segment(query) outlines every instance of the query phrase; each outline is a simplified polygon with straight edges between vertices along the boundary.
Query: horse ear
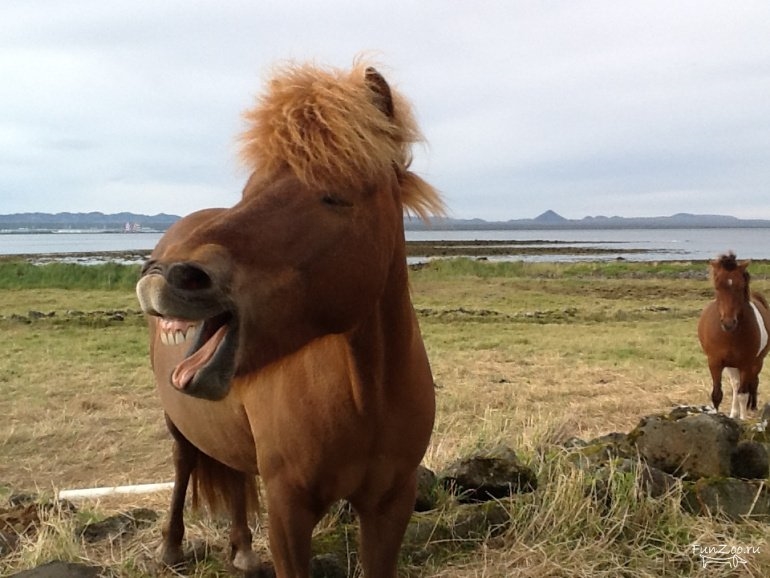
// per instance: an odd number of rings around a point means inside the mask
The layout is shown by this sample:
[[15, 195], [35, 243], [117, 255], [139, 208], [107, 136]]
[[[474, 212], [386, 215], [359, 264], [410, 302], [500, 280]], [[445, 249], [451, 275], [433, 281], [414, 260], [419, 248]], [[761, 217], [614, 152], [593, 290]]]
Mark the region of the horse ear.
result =
[[751, 263], [751, 260], [743, 260], [738, 263], [738, 267], [742, 270], [745, 271]]
[[373, 93], [374, 99], [374, 104], [389, 118], [393, 118], [394, 114], [394, 106], [390, 87], [382, 75], [374, 67], [367, 67], [365, 71], [365, 80], [368, 86]]

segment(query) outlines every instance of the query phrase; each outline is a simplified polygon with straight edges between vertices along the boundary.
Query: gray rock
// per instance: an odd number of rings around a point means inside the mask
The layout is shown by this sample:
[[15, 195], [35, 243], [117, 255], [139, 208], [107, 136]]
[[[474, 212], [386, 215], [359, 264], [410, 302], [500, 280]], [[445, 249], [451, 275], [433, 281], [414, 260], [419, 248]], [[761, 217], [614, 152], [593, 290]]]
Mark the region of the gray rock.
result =
[[[327, 555], [315, 555], [311, 560], [310, 567], [310, 574], [311, 578], [347, 578], [348, 574], [347, 568], [337, 556], [327, 554]], [[263, 571], [260, 578], [267, 578], [267, 573]]]
[[638, 456], [636, 448], [630, 443], [626, 434], [618, 432], [613, 432], [590, 440], [582, 445], [564, 449], [571, 451], [569, 459], [579, 468], [585, 470], [591, 470], [603, 467], [613, 460], [636, 460]]
[[660, 498], [674, 490], [680, 482], [677, 478], [661, 470], [651, 466], [646, 465], [642, 465], [639, 474], [639, 478], [641, 487], [646, 494], [653, 498]]
[[560, 444], [563, 448], [568, 450], [585, 447], [588, 443], [586, 441], [576, 436], [568, 437], [564, 442]]
[[15, 574], [11, 575], [11, 578], [97, 578], [103, 575], [104, 569], [100, 567], [68, 562], [58, 561], [53, 561], [43, 565]]
[[439, 477], [441, 484], [449, 491], [458, 495], [458, 501], [465, 503], [481, 502], [503, 498], [514, 494], [534, 491], [537, 487], [537, 479], [535, 473], [528, 467], [520, 462], [513, 450], [503, 445], [488, 451], [480, 451], [466, 458], [458, 460], [449, 466]]
[[770, 522], [770, 490], [763, 482], [743, 480], [732, 478], [703, 478], [687, 487], [683, 499], [683, 507], [693, 513], [703, 515], [723, 515], [737, 521], [746, 518]]
[[643, 459], [651, 466], [669, 474], [686, 479], [694, 480], [702, 477], [729, 476], [731, 471], [731, 459], [739, 438], [740, 429], [734, 420], [720, 414], [700, 414], [687, 414], [679, 419], [673, 419], [668, 416], [648, 416], [629, 434], [629, 438], [636, 446]]
[[417, 496], [415, 506], [415, 511], [420, 512], [431, 510], [437, 507], [438, 497], [438, 482], [435, 474], [427, 468], [421, 465], [417, 471]]
[[763, 444], [756, 441], [742, 440], [738, 444], [732, 456], [732, 462], [731, 475], [736, 478], [753, 479], [766, 479], [770, 474], [770, 461], [766, 447]]
[[469, 545], [481, 542], [491, 536], [498, 536], [510, 528], [511, 514], [503, 503], [496, 501], [487, 502], [457, 505], [447, 510], [437, 510], [413, 515], [407, 528], [402, 545], [402, 556], [414, 564], [421, 564], [430, 559], [440, 559], [455, 552], [467, 549]]
[[157, 512], [144, 508], [138, 508], [128, 512], [115, 515], [98, 522], [86, 524], [75, 532], [87, 542], [92, 543], [102, 540], [108, 540], [113, 541], [119, 538], [132, 534], [137, 530], [149, 526], [157, 520], [159, 516]]
[[645, 495], [655, 498], [663, 497], [675, 489], [680, 482], [677, 478], [637, 460], [625, 459], [614, 465], [605, 465], [597, 469], [590, 488], [589, 492], [595, 500], [609, 507], [611, 503], [611, 495], [610, 486], [612, 477], [618, 473], [631, 473], [636, 477], [639, 491]]

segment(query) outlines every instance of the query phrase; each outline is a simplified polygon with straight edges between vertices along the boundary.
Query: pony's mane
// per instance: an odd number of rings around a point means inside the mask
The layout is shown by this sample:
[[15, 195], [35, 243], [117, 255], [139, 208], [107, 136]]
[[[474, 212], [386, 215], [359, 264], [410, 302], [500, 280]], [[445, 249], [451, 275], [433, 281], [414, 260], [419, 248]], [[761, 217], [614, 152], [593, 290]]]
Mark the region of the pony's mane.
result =
[[738, 262], [735, 253], [731, 251], [727, 253], [720, 255], [717, 259], [712, 262], [712, 278], [719, 274], [719, 270], [729, 273], [733, 273], [735, 271], [739, 271], [742, 275], [744, 282], [743, 288], [747, 299], [750, 294], [749, 285], [751, 277], [747, 268], [749, 261], [744, 261]]
[[737, 269], [738, 265], [736, 256], [734, 252], [730, 252], [725, 254], [720, 255], [717, 260], [717, 264], [723, 269], [727, 271], [732, 271]]
[[372, 87], [366, 80], [367, 64], [359, 59], [350, 71], [322, 68], [308, 64], [288, 64], [274, 70], [266, 91], [258, 98], [256, 106], [243, 115], [249, 125], [241, 137], [241, 158], [250, 170], [258, 172], [261, 178], [269, 179], [288, 169], [307, 187], [328, 190], [350, 187], [360, 189], [391, 180], [397, 173], [401, 186], [402, 203], [406, 211], [413, 211], [424, 219], [430, 214], [444, 214], [444, 205], [435, 189], [408, 170], [412, 159], [411, 146], [422, 139], [410, 106], [403, 96], [391, 88], [393, 114], [389, 117], [379, 108]]

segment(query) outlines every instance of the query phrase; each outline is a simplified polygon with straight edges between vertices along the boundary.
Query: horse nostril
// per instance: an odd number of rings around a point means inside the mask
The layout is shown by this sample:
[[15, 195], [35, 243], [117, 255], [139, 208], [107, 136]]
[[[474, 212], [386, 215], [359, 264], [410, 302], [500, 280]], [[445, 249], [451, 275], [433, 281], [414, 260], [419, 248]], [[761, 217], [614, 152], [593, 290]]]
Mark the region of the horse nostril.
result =
[[149, 274], [162, 274], [162, 267], [157, 261], [153, 259], [148, 259], [143, 265], [140, 273], [140, 277], [143, 277]]
[[197, 265], [186, 263], [178, 263], [170, 266], [166, 274], [166, 281], [172, 286], [178, 289], [189, 291], [195, 291], [207, 289], [211, 287], [212, 283], [211, 277], [202, 269]]
[[728, 320], [723, 320], [721, 323], [721, 327], [724, 331], [728, 332], [732, 332], [737, 326], [737, 320], [735, 319], [732, 319]]

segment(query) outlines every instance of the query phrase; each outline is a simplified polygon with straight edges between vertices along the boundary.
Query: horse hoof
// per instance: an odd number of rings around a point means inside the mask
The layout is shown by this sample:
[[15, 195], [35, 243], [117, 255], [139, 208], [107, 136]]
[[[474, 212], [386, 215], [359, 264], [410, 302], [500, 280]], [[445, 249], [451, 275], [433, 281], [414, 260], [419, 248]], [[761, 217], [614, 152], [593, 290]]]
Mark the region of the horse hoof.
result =
[[256, 553], [251, 550], [246, 551], [238, 551], [232, 561], [232, 565], [239, 570], [249, 573], [251, 572], [255, 572], [260, 569], [260, 562]]
[[184, 565], [186, 561], [183, 551], [181, 547], [161, 547], [159, 557], [162, 564], [170, 568], [175, 568]]

